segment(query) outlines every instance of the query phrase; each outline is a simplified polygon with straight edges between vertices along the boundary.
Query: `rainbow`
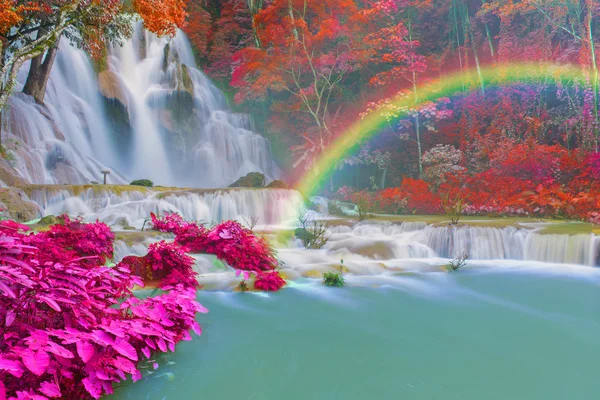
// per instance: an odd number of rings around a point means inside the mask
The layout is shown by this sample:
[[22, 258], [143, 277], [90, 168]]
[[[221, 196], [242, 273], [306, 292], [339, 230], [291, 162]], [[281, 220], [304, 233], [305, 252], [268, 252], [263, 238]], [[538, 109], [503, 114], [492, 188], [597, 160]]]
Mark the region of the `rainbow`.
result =
[[[435, 101], [442, 97], [447, 97], [462, 93], [478, 90], [488, 86], [503, 86], [515, 84], [535, 84], [555, 82], [561, 82], [567, 84], [577, 79], [585, 79], [585, 75], [580, 66], [568, 65], [512, 63], [486, 67], [479, 70], [474, 69], [451, 74], [417, 87], [418, 101], [411, 97], [400, 100], [392, 104], [398, 107], [411, 108], [430, 101]], [[306, 198], [315, 194], [321, 184], [333, 170], [339, 161], [348, 156], [356, 146], [381, 132], [388, 122], [380, 112], [374, 111], [356, 122], [345, 132], [337, 138], [304, 175], [298, 181], [295, 188]], [[474, 85], [472, 77], [476, 77]]]

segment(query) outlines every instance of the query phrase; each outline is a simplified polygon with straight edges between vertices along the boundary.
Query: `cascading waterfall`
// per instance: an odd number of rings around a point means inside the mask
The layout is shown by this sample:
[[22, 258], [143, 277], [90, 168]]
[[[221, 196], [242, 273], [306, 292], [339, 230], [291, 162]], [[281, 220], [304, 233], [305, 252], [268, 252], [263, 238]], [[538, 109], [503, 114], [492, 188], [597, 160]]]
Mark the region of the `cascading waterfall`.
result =
[[600, 265], [600, 238], [592, 234], [569, 235], [565, 234], [542, 234], [533, 229], [519, 228], [510, 226], [501, 228], [469, 226], [437, 226], [414, 222], [405, 222], [401, 224], [360, 224], [354, 227], [337, 227], [333, 229], [327, 249], [338, 252], [344, 249], [354, 254], [377, 260], [384, 260], [437, 257], [451, 259], [463, 253], [468, 254], [470, 260], [524, 260], [585, 265], [592, 266]]
[[[225, 187], [249, 172], [262, 172], [271, 180], [279, 177], [279, 170], [271, 157], [269, 141], [252, 131], [252, 124], [248, 116], [235, 114], [230, 111], [223, 95], [196, 67], [190, 46], [184, 34], [179, 32], [174, 39], [158, 38], [136, 25], [133, 36], [124, 46], [111, 49], [107, 61], [108, 69], [97, 74], [88, 56], [63, 40], [48, 84], [44, 107], [38, 105], [28, 96], [18, 93], [11, 98], [5, 117], [4, 144], [12, 151], [13, 165], [22, 177], [29, 182], [46, 184], [63, 183], [75, 184], [101, 180], [101, 170], [112, 170], [110, 183], [125, 183], [134, 179], [150, 179], [159, 184], [192, 187]], [[26, 80], [27, 66], [18, 74], [21, 85]]]
[[254, 216], [258, 225], [272, 225], [293, 220], [298, 209], [302, 207], [303, 200], [298, 191], [282, 189], [243, 189], [182, 191], [162, 192], [140, 189], [129, 190], [118, 193], [97, 186], [77, 193], [67, 190], [41, 188], [32, 191], [29, 197], [42, 207], [44, 215], [56, 215], [64, 213], [74, 216], [81, 216], [90, 221], [99, 220], [111, 225], [130, 225], [140, 228], [151, 212], [159, 214], [170, 212], [178, 213], [188, 220], [195, 220], [207, 223], [233, 219], [241, 222]]
[[[324, 259], [339, 260], [338, 255], [344, 253], [374, 260], [417, 259], [436, 258], [451, 259], [462, 253], [468, 254], [470, 260], [524, 260], [596, 266], [600, 264], [600, 238], [592, 234], [541, 234], [537, 229], [510, 226], [499, 228], [462, 225], [458, 226], [437, 226], [415, 221], [397, 224], [364, 222], [353, 226], [332, 226], [329, 230], [329, 241], [325, 247], [328, 255], [323, 254]], [[256, 218], [257, 225], [288, 229], [297, 222], [298, 211], [303, 209], [304, 200], [296, 190], [274, 189], [240, 189], [159, 191], [137, 188], [115, 192], [109, 187], [96, 186], [76, 192], [72, 190], [41, 186], [28, 194], [31, 199], [40, 205], [44, 215], [55, 215], [65, 213], [76, 216], [82, 216], [89, 221], [100, 220], [116, 227], [128, 225], [140, 228], [150, 213], [177, 212], [186, 219], [209, 223], [232, 219], [247, 223], [252, 216]]]

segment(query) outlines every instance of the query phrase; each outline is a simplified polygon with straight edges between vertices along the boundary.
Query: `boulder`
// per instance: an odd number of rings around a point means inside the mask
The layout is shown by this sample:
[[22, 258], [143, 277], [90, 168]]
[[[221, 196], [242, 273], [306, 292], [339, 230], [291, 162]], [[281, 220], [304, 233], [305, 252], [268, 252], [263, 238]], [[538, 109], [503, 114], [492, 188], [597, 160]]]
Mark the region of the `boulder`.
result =
[[22, 190], [15, 188], [9, 187], [7, 188], [0, 188], [0, 206], [4, 211], [4, 216], [8, 217], [19, 222], [26, 222], [38, 218], [41, 214], [41, 210], [38, 204], [32, 202]]
[[245, 176], [240, 178], [230, 185], [228, 187], [240, 187], [259, 188], [263, 188], [265, 181], [265, 175], [261, 173], [257, 172], [251, 172]]
[[124, 86], [121, 81], [121, 78], [115, 72], [108, 70], [101, 72], [98, 76], [98, 82], [100, 91], [102, 95], [108, 99], [116, 99], [125, 106], [128, 104], [126, 91], [124, 90]]

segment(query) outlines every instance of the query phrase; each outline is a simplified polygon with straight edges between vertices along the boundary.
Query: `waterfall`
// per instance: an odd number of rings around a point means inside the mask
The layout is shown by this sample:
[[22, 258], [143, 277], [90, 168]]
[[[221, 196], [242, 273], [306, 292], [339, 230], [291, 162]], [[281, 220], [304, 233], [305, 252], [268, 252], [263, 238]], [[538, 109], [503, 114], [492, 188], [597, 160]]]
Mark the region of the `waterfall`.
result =
[[[38, 105], [28, 96], [18, 93], [12, 96], [5, 114], [7, 125], [3, 142], [10, 149], [15, 169], [27, 182], [45, 184], [62, 183], [79, 184], [102, 180], [101, 170], [111, 170], [110, 183], [125, 183], [135, 179], [150, 179], [159, 184], [192, 187], [225, 187], [248, 172], [263, 172], [270, 181], [281, 174], [271, 156], [269, 141], [254, 132], [249, 116], [232, 113], [223, 95], [196, 66], [187, 38], [181, 31], [173, 38], [159, 38], [143, 30], [138, 23], [131, 39], [121, 47], [111, 48], [106, 61], [106, 69], [98, 74], [88, 56], [63, 39], [48, 84], [44, 106]], [[20, 86], [25, 81], [28, 65], [19, 72]]]
[[262, 226], [287, 222], [294, 219], [298, 210], [303, 204], [302, 196], [296, 190], [278, 189], [262, 189], [194, 190], [162, 192], [133, 187], [129, 190], [115, 191], [98, 186], [87, 188], [83, 187], [78, 193], [71, 190], [42, 186], [31, 191], [29, 197], [41, 206], [43, 215], [56, 215], [64, 213], [74, 216], [80, 216], [89, 221], [99, 220], [111, 225], [130, 225], [140, 228], [152, 212], [159, 214], [170, 212], [180, 213], [184, 219], [200, 221], [206, 223], [219, 222], [225, 220], [237, 220], [241, 222], [252, 217], [257, 218], [257, 224]]
[[558, 263], [577, 264], [592, 266], [600, 265], [600, 238], [592, 234], [569, 235], [565, 234], [541, 234], [536, 230], [509, 226], [500, 228], [462, 225], [458, 226], [437, 226], [416, 222], [404, 222], [400, 224], [362, 223], [353, 227], [343, 226], [330, 228], [330, 240], [326, 247], [331, 251], [338, 252], [344, 249], [351, 253], [379, 260], [383, 260], [437, 257], [451, 259], [462, 253], [467, 253], [470, 260], [525, 260]]

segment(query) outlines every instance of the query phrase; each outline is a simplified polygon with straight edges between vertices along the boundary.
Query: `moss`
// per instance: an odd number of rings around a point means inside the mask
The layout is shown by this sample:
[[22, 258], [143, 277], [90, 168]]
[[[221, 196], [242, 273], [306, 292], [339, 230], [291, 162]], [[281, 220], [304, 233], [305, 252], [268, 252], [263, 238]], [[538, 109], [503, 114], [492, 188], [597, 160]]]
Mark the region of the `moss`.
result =
[[259, 188], [263, 188], [265, 180], [265, 175], [261, 173], [257, 172], [252, 172], [240, 178], [230, 185], [228, 187], [242, 187]]
[[51, 185], [28, 184], [26, 185], [18, 186], [29, 196], [38, 191], [45, 191], [50, 194], [55, 194], [65, 190], [75, 196], [77, 196], [91, 188], [96, 195], [108, 192], [119, 195], [124, 193], [135, 192], [149, 193], [151, 191], [145, 187], [126, 185], [96, 185], [92, 184], [80, 185]]
[[60, 224], [63, 221], [57, 217], [53, 215], [43, 216], [37, 224], [38, 225], [44, 226]]
[[267, 185], [266, 188], [287, 189], [288, 189], [288, 185], [284, 182], [281, 180], [274, 180]]

